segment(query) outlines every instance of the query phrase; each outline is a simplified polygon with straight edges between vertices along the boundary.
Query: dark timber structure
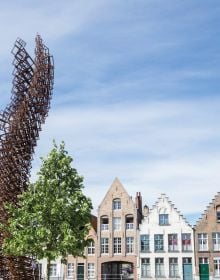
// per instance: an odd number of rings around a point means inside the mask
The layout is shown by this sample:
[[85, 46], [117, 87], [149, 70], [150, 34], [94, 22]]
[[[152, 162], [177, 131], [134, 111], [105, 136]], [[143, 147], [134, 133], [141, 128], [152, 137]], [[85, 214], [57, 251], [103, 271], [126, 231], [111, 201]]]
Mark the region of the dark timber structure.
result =
[[[4, 209], [4, 204], [6, 201], [14, 203], [16, 206], [17, 200], [17, 195], [26, 190], [30, 174], [31, 164], [35, 146], [41, 129], [41, 125], [45, 120], [49, 109], [53, 86], [54, 74], [53, 58], [50, 56], [48, 48], [44, 46], [41, 38], [38, 34], [36, 38], [35, 58], [34, 60], [30, 57], [25, 48], [25, 43], [20, 39], [16, 40], [12, 53], [14, 56], [13, 86], [12, 91], [11, 103], [4, 111], [0, 113], [0, 219], [2, 223], [7, 223], [7, 215]], [[31, 259], [27, 257], [7, 257], [2, 255], [0, 250], [0, 279], [15, 280], [25, 280], [33, 279], [33, 272], [31, 264]], [[0, 232], [0, 246], [1, 248], [4, 236]]]

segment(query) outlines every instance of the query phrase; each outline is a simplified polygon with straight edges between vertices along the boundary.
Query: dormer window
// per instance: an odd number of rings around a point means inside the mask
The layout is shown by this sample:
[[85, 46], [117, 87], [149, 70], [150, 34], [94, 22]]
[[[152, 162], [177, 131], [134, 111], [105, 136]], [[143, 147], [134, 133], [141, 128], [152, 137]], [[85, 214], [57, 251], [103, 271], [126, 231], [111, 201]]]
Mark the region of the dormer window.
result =
[[216, 218], [217, 222], [220, 222], [220, 206], [219, 204], [216, 208]]
[[113, 200], [113, 210], [120, 210], [121, 208], [121, 199], [119, 198], [117, 198]]
[[169, 225], [169, 223], [168, 214], [159, 214], [159, 225]]

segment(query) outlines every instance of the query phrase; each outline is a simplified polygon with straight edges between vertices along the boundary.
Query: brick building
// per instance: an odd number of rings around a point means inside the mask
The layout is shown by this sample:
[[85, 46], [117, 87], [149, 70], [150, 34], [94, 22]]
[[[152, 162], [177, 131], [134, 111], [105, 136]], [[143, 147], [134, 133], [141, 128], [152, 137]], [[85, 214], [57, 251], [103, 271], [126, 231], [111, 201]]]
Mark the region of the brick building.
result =
[[216, 279], [220, 279], [220, 192], [214, 198], [205, 211], [201, 218], [197, 223], [194, 228], [195, 230], [194, 234], [195, 240], [195, 245], [196, 267], [196, 271], [197, 279], [203, 280]]
[[117, 280], [124, 279], [130, 279], [137, 280], [137, 256], [138, 252], [137, 243], [138, 235], [137, 233], [139, 224], [141, 219], [142, 199], [140, 193], [137, 193], [136, 201], [134, 202], [128, 194], [119, 180], [116, 178], [102, 201], [98, 209], [98, 225], [97, 229], [99, 249], [98, 250], [98, 279], [108, 280], [111, 279]]

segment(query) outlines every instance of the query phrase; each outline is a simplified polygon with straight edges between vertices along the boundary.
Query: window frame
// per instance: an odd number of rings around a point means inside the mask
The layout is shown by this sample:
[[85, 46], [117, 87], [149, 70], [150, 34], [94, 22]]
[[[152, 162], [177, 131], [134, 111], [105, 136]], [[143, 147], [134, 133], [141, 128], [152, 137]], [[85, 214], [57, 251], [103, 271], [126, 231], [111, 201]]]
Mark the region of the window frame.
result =
[[164, 226], [169, 225], [169, 214], [166, 214], [163, 213], [159, 214], [159, 224], [160, 226]]
[[130, 214], [129, 214], [125, 216], [125, 220], [126, 230], [133, 230], [134, 228], [134, 216]]
[[182, 233], [181, 236], [181, 240], [182, 250], [183, 252], [192, 251], [192, 237], [191, 233]]
[[92, 238], [90, 241], [90, 242], [87, 247], [87, 255], [90, 256], [95, 255], [95, 242]]
[[54, 263], [50, 264], [49, 272], [49, 276], [52, 277], [56, 277], [57, 275], [57, 263]]
[[212, 241], [213, 251], [217, 252], [220, 251], [220, 232], [213, 232], [212, 235]]
[[206, 233], [198, 233], [197, 237], [198, 239], [198, 251], [208, 251], [208, 234]]
[[155, 258], [155, 277], [159, 277], [157, 278], [162, 277], [160, 278], [165, 277], [164, 260], [164, 258]]
[[146, 278], [151, 277], [151, 269], [150, 262], [150, 258], [141, 258], [141, 278]]
[[88, 279], [95, 278], [95, 263], [93, 263], [89, 262], [87, 265], [87, 273]]
[[100, 218], [101, 231], [109, 230], [109, 217], [105, 215]]
[[102, 237], [101, 240], [101, 254], [105, 255], [109, 254], [109, 238], [105, 237]]
[[121, 204], [121, 199], [120, 198], [116, 198], [114, 199], [113, 200], [113, 209], [114, 211], [121, 210], [122, 209]]
[[118, 255], [122, 253], [122, 242], [121, 237], [114, 237], [113, 242], [113, 253], [116, 255]]
[[140, 237], [140, 252], [149, 252], [150, 250], [150, 235], [148, 234], [141, 234]]
[[209, 258], [207, 257], [199, 257], [199, 264], [209, 264]]
[[133, 254], [134, 252], [134, 237], [126, 237], [126, 253], [129, 254]]
[[170, 233], [172, 234], [168, 234], [168, 250], [169, 252], [173, 252], [178, 251], [178, 234], [176, 233]]
[[162, 234], [154, 234], [154, 251], [157, 252], [163, 252], [164, 250], [164, 235]]
[[169, 259], [169, 276], [170, 278], [174, 278], [179, 277], [179, 273], [178, 258], [176, 257], [172, 257], [170, 258]]
[[[74, 263], [67, 263], [67, 278], [73, 277], [74, 275]], [[72, 267], [70, 267], [71, 264]]]
[[[220, 257], [214, 257], [213, 260], [214, 267], [214, 271], [212, 272], [214, 272], [214, 276], [216, 277], [220, 277]], [[217, 267], [217, 274], [216, 271], [216, 265]]]

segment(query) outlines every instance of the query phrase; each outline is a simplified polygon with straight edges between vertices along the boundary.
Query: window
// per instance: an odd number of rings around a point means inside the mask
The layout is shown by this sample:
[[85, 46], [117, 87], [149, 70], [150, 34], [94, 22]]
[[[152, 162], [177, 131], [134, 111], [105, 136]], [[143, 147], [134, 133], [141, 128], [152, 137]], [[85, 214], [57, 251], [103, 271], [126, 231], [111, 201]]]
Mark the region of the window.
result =
[[121, 218], [119, 217], [114, 217], [113, 220], [113, 229], [116, 230], [121, 230]]
[[43, 264], [39, 263], [37, 265], [39, 273], [39, 276], [42, 276], [42, 265]]
[[169, 258], [169, 271], [170, 277], [177, 277], [179, 276], [178, 263], [178, 258]]
[[109, 228], [109, 221], [108, 216], [104, 216], [102, 217], [101, 218], [101, 230], [108, 230]]
[[133, 229], [134, 227], [134, 220], [132, 215], [128, 215], [127, 217], [126, 215], [126, 229]]
[[164, 259], [162, 258], [156, 258], [155, 261], [155, 276], [158, 277], [163, 277], [165, 276], [164, 269]]
[[120, 210], [121, 208], [121, 200], [118, 198], [117, 198], [113, 200], [113, 210]]
[[216, 207], [216, 218], [217, 222], [220, 222], [220, 205]]
[[151, 276], [150, 265], [150, 258], [142, 258], [141, 261], [141, 277], [149, 277]]
[[220, 251], [220, 233], [219, 232], [217, 233], [212, 233], [213, 248], [214, 251]]
[[163, 235], [161, 234], [155, 234], [154, 237], [154, 242], [155, 252], [159, 251], [163, 251], [164, 249]]
[[126, 253], [133, 253], [134, 251], [134, 238], [132, 237], [126, 237]]
[[117, 237], [118, 238], [114, 238], [114, 254], [121, 254], [121, 238]]
[[140, 235], [140, 248], [141, 252], [148, 252], [150, 249], [149, 235], [145, 234], [147, 235]]
[[74, 264], [72, 263], [68, 263], [67, 266], [67, 277], [73, 277], [74, 275]]
[[177, 251], [178, 249], [178, 247], [177, 234], [169, 234], [168, 237], [168, 250], [171, 251]]
[[207, 251], [208, 249], [208, 238], [207, 233], [200, 233], [202, 234], [198, 234], [198, 239], [199, 251]]
[[94, 240], [91, 240], [88, 245], [87, 250], [88, 255], [94, 255], [95, 253], [95, 245]]
[[192, 264], [192, 258], [183, 258], [183, 264]]
[[168, 225], [169, 223], [168, 218], [168, 214], [159, 214], [159, 225]]
[[52, 276], [56, 276], [57, 274], [57, 264], [51, 264], [50, 266], [49, 275]]
[[93, 263], [88, 263], [88, 279], [96, 277], [95, 276], [95, 264]]
[[101, 253], [104, 254], [108, 254], [109, 252], [109, 242], [108, 238], [101, 238]]
[[192, 250], [191, 243], [191, 233], [183, 233], [182, 236], [182, 251], [190, 251]]
[[220, 276], [220, 258], [214, 258], [214, 274], [217, 278], [218, 277]]
[[199, 258], [199, 264], [208, 264], [209, 262], [208, 258], [206, 257], [202, 257], [204, 258]]

